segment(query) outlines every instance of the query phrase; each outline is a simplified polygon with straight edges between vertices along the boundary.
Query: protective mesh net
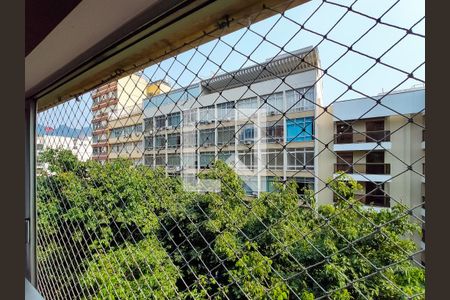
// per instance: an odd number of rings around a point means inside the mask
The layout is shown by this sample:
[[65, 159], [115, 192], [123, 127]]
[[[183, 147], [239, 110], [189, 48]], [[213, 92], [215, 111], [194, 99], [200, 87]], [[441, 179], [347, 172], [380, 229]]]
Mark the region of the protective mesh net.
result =
[[148, 61], [139, 72], [123, 77], [117, 77], [109, 83], [37, 115], [37, 229], [38, 289], [46, 299], [380, 299], [421, 299], [425, 297], [425, 190], [424, 1], [357, 1], [314, 1], [286, 10], [287, 6], [263, 7], [276, 15], [256, 23], [230, 18], [243, 28], [224, 36], [226, 24], [203, 36], [209, 42], [193, 41], [191, 49], [159, 61]]

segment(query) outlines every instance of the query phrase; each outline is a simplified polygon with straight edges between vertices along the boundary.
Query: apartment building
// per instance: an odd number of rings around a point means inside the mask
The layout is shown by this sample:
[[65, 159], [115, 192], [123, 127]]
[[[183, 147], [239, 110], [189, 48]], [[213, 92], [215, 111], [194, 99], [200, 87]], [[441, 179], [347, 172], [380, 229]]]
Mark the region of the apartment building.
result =
[[[130, 124], [122, 124], [128, 116], [122, 112], [125, 111], [131, 113], [130, 108], [137, 107], [141, 107], [141, 102], [146, 96], [148, 83], [143, 77], [138, 74], [132, 74], [102, 86], [95, 90], [92, 94], [93, 103], [91, 109], [93, 115], [91, 123], [93, 128], [92, 134], [93, 142], [92, 146], [93, 150], [92, 155], [92, 159], [102, 162], [106, 161], [111, 151], [111, 146], [108, 140], [112, 129], [119, 131], [121, 127], [125, 127]], [[114, 141], [117, 142], [118, 135]]]
[[[321, 158], [319, 163], [322, 167], [333, 166], [332, 172], [334, 177], [338, 176], [339, 172], [344, 172], [359, 182], [363, 188], [357, 196], [362, 202], [377, 209], [391, 207], [397, 204], [402, 204], [409, 208], [414, 208], [413, 212], [416, 217], [425, 219], [425, 210], [422, 204], [425, 200], [425, 100], [425, 87], [396, 91], [386, 95], [382, 94], [371, 98], [361, 98], [342, 101], [338, 101], [332, 105], [332, 110], [334, 127], [333, 150], [335, 152], [333, 164]], [[320, 201], [325, 202], [329, 201], [331, 190], [320, 195]], [[417, 243], [421, 248], [425, 249], [424, 239], [417, 238]], [[375, 105], [378, 99], [380, 105]]]
[[268, 59], [265, 64], [246, 67], [237, 71], [216, 76], [191, 85], [149, 98], [144, 101], [144, 164], [153, 167], [164, 167], [169, 175], [193, 176], [208, 169], [215, 159], [222, 159], [232, 165], [245, 183], [245, 189], [249, 195], [257, 195], [263, 191], [272, 191], [274, 180], [285, 180], [292, 177], [299, 183], [299, 193], [305, 187], [313, 189], [317, 186], [317, 179], [320, 175], [317, 167], [317, 154], [322, 146], [317, 143], [315, 136], [318, 127], [314, 120], [319, 111], [317, 104], [321, 104], [321, 92], [320, 71], [316, 67], [320, 65], [317, 49], [305, 48], [288, 55], [283, 55]]
[[113, 109], [108, 121], [108, 133], [109, 131], [108, 140], [109, 149], [108, 156], [108, 160], [123, 158], [131, 159], [135, 164], [139, 164], [142, 162], [143, 154], [143, 124], [142, 102], [145, 97], [151, 97], [170, 90], [170, 86], [165, 81], [158, 81], [147, 85], [140, 96], [130, 101], [133, 104], [123, 107], [117, 107]]

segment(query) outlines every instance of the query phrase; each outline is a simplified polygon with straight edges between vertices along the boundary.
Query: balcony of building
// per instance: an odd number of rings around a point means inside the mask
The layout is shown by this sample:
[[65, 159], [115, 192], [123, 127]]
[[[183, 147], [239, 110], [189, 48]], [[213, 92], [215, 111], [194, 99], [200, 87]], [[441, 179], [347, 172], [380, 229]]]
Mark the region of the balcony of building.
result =
[[391, 131], [379, 130], [374, 131], [358, 132], [341, 132], [334, 135], [334, 142], [333, 151], [363, 151], [378, 150], [391, 149], [392, 145], [390, 139]]
[[350, 175], [354, 179], [358, 181], [365, 182], [383, 182], [390, 181], [391, 177], [391, 171], [390, 164], [386, 163], [357, 163], [353, 164], [343, 163], [334, 163], [334, 176], [337, 176], [337, 172], [343, 172]]
[[100, 113], [96, 115], [95, 114], [92, 120], [92, 123], [97, 123], [103, 121], [108, 120], [109, 116], [110, 115], [106, 112], [102, 112], [104, 113]]

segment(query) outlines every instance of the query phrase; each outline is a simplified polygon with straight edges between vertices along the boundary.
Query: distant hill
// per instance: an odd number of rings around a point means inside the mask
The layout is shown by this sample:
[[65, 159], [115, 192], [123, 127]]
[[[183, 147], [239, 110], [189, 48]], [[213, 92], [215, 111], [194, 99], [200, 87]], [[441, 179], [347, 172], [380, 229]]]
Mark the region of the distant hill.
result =
[[61, 125], [52, 129], [54, 130], [50, 133], [46, 133], [45, 129], [47, 126], [39, 124], [38, 123], [36, 127], [37, 135], [65, 136], [66, 137], [80, 137], [91, 136], [92, 131], [90, 126], [85, 127], [81, 128], [72, 128], [68, 126], [64, 125]]

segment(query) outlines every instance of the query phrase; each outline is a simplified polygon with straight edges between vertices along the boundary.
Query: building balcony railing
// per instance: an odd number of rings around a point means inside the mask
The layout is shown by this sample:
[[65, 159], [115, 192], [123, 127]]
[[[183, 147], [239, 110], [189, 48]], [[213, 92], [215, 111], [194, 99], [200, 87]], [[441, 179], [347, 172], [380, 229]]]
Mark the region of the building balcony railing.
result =
[[97, 160], [102, 160], [107, 159], [108, 155], [107, 153], [100, 153], [94, 154], [93, 152], [92, 157], [92, 159]]
[[334, 143], [337, 144], [363, 143], [390, 142], [390, 131], [368, 131], [366, 132], [359, 132], [339, 133], [334, 135]]
[[93, 130], [92, 133], [93, 136], [101, 134], [108, 130], [108, 127], [106, 126], [104, 127], [98, 128]]
[[336, 163], [334, 166], [334, 171], [335, 173], [341, 171], [350, 174], [356, 173], [365, 174], [390, 174], [390, 164], [382, 163], [364, 163], [350, 164], [350, 165], [346, 163]]
[[114, 97], [112, 98], [108, 98], [97, 102], [92, 105], [91, 110], [92, 112], [97, 111], [108, 106], [116, 105], [119, 101], [118, 98]]
[[93, 123], [98, 122], [105, 120], [107, 120], [109, 116], [109, 114], [107, 113], [100, 113], [102, 114], [98, 114], [98, 115], [93, 117], [92, 121]]
[[390, 207], [390, 197], [386, 195], [377, 195], [365, 194], [363, 195], [359, 194], [355, 194], [355, 199], [357, 199], [363, 203], [367, 205], [371, 205], [381, 207]]
[[108, 141], [106, 140], [99, 140], [101, 141], [94, 142], [92, 143], [92, 147], [103, 147], [108, 146]]

